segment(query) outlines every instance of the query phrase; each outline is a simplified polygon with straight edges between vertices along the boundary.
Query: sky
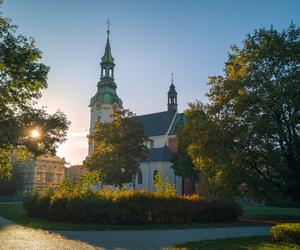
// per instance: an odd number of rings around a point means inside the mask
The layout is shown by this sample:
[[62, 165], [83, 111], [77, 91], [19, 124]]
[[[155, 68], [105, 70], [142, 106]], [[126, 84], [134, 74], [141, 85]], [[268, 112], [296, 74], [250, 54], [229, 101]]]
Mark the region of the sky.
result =
[[13, 23], [18, 25], [18, 33], [34, 38], [37, 46], [43, 53], [42, 62], [51, 68], [48, 77], [48, 87], [37, 105], [46, 106], [48, 112], [53, 113], [58, 110], [62, 110], [71, 122], [67, 141], [59, 146], [57, 154], [71, 164], [81, 164], [87, 155], [88, 146], [87, 137], [90, 119], [89, 100], [96, 92], [100, 74], [100, 61], [103, 54], [106, 41], [107, 18], [110, 18], [110, 41], [115, 62], [115, 81], [118, 87], [117, 92], [124, 106], [138, 115], [163, 111], [167, 110], [167, 94], [171, 79], [171, 73], [174, 72], [174, 82], [178, 95], [178, 112], [183, 112], [191, 102], [198, 100], [207, 102], [205, 94], [208, 90], [207, 82], [209, 76], [221, 75], [230, 50], [230, 46], [234, 44], [240, 46], [248, 33], [253, 33], [255, 29], [268, 28], [272, 25], [279, 30], [286, 29], [292, 21], [300, 27], [300, 0], [254, 0], [248, 1], [226, 0], [147, 0], [50, 0], [4, 0], [1, 9], [3, 16], [11, 18]]

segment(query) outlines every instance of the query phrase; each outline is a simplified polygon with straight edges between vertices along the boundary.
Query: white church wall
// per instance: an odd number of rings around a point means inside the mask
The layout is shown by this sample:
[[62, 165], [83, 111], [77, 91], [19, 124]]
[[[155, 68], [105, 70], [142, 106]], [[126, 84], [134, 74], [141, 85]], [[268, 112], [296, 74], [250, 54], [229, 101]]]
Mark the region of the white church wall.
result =
[[[91, 108], [90, 126], [90, 130], [89, 134], [92, 135], [95, 129], [96, 123], [100, 121], [102, 123], [111, 123], [113, 120], [112, 113], [113, 115], [113, 105], [111, 104], [102, 104], [96, 103], [94, 107]], [[94, 142], [89, 139], [89, 147], [88, 151], [89, 155], [93, 152], [94, 146]]]
[[154, 142], [153, 147], [154, 148], [160, 148], [165, 146], [166, 144], [166, 136], [164, 135], [160, 135], [162, 136], [151, 136], [148, 138]]
[[142, 175], [143, 179], [142, 184], [138, 184], [138, 178], [136, 175], [135, 184], [135, 188], [139, 190], [143, 190], [142, 189], [150, 191], [156, 191], [155, 185], [154, 182], [154, 172], [157, 170], [164, 178], [168, 178], [168, 179], [170, 183], [175, 185], [177, 193], [181, 195], [182, 189], [182, 184], [181, 177], [177, 176], [176, 177], [173, 170], [171, 167], [171, 162], [165, 161], [160, 161], [162, 162], [157, 162], [141, 163], [140, 166], [140, 170], [142, 171]]

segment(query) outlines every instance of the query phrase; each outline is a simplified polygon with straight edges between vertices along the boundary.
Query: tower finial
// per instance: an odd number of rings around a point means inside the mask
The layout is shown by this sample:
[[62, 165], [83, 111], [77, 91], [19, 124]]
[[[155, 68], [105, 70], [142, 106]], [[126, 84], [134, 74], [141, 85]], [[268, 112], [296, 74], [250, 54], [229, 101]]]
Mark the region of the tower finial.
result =
[[168, 93], [168, 111], [177, 111], [177, 93], [175, 89], [174, 82], [174, 75], [172, 71], [171, 76], [171, 83]]
[[111, 24], [109, 20], [109, 16], [107, 22], [107, 34], [109, 38], [110, 30], [110, 26]]

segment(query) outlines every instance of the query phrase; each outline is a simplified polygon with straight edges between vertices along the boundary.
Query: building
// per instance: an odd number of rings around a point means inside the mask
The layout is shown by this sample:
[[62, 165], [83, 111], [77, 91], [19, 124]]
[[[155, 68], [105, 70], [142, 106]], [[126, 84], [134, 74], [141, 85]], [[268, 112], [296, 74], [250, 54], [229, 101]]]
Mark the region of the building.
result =
[[87, 168], [83, 168], [82, 165], [72, 165], [74, 166], [66, 167], [65, 170], [65, 177], [74, 181], [78, 179], [84, 174], [85, 174], [87, 170], [85, 169]]
[[60, 158], [56, 156], [40, 156], [35, 159], [31, 159], [23, 161], [18, 160], [14, 159], [13, 161], [14, 171], [16, 175], [20, 177], [20, 184], [17, 191], [17, 195], [24, 195], [35, 190], [39, 192], [45, 191], [48, 187], [56, 187], [61, 181], [65, 176], [65, 165], [66, 163], [64, 158]]
[[[147, 158], [141, 162], [135, 181], [134, 185], [136, 189], [143, 189], [151, 191], [155, 190], [154, 180], [155, 176], [159, 173], [171, 183], [175, 185], [178, 193], [182, 193], [182, 178], [175, 175], [170, 162], [172, 155], [177, 149], [177, 145], [176, 130], [179, 124], [183, 122], [183, 114], [179, 114], [177, 110], [177, 95], [173, 81], [173, 74], [167, 97], [167, 110], [162, 112], [143, 115], [135, 117], [136, 121], [143, 125], [145, 134], [150, 140], [147, 146], [149, 149], [149, 154]], [[97, 85], [97, 93], [91, 98], [89, 106], [91, 112], [90, 127], [89, 134], [93, 134], [97, 122], [105, 123], [112, 122], [112, 113], [115, 108], [122, 108], [122, 102], [116, 93], [117, 86], [114, 80], [114, 68], [115, 64], [112, 56], [109, 38], [110, 32], [108, 28], [105, 51], [100, 64], [101, 68], [101, 75], [100, 80]], [[89, 135], [89, 156], [93, 152], [94, 143]]]

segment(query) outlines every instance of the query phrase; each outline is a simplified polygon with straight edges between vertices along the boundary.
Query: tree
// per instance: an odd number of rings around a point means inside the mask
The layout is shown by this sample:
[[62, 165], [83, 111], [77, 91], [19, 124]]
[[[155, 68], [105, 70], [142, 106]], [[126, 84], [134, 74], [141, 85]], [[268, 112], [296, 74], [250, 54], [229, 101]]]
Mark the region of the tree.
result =
[[142, 125], [135, 122], [133, 113], [127, 110], [114, 111], [113, 118], [114, 118], [112, 123], [98, 123], [95, 128], [95, 133], [91, 136], [95, 143], [95, 149], [91, 156], [88, 157], [84, 163], [84, 166], [91, 170], [98, 170], [101, 174], [103, 182], [112, 185], [119, 185], [120, 188], [125, 183], [132, 182], [133, 178], [137, 172], [139, 164], [139, 160], [145, 157], [147, 153], [147, 149], [145, 143], [148, 139], [145, 137]]
[[[36, 48], [32, 38], [28, 39], [22, 35], [16, 35], [16, 26], [12, 25], [9, 19], [3, 18], [0, 12], [0, 111], [0, 179], [11, 177], [11, 170], [12, 166], [10, 161], [12, 153], [18, 151], [18, 155], [31, 154], [35, 156], [48, 153], [55, 153], [57, 145], [65, 140], [67, 131], [69, 124], [65, 115], [60, 110], [51, 115], [46, 113], [45, 109], [39, 109], [35, 108], [35, 104], [41, 96], [41, 90], [47, 88], [47, 75], [50, 68], [39, 62], [42, 54], [40, 50]], [[39, 130], [39, 136], [35, 139], [30, 136], [33, 130]]]
[[194, 186], [197, 179], [198, 179], [199, 175], [199, 171], [195, 166], [190, 155], [188, 153], [188, 148], [190, 139], [189, 127], [187, 126], [181, 125], [178, 129], [176, 133], [176, 135], [178, 139], [178, 150], [173, 156], [171, 160], [172, 164], [171, 168], [174, 170], [175, 175], [184, 177], [182, 178], [189, 177], [193, 185]]
[[176, 194], [176, 188], [174, 184], [171, 184], [168, 177], [163, 177], [158, 171], [157, 173], [154, 177], [154, 183], [156, 190], [156, 192], [162, 194], [166, 196], [175, 196]]
[[[213, 180], [221, 178], [226, 187], [234, 191], [232, 195], [237, 194], [241, 186], [246, 187], [247, 191], [258, 197], [265, 198], [279, 193], [283, 197], [289, 197], [300, 205], [300, 29], [291, 24], [288, 29], [281, 32], [276, 31], [272, 28], [256, 30], [253, 35], [249, 34], [243, 42], [243, 47], [232, 46], [232, 50], [225, 65], [225, 76], [210, 77], [209, 82], [210, 90], [208, 94], [209, 103], [200, 108], [198, 114], [201, 118], [194, 114], [192, 121], [197, 120], [201, 125], [194, 126], [190, 125], [190, 133], [194, 136], [189, 146], [189, 152], [197, 166]], [[195, 108], [196, 104], [191, 109]]]

